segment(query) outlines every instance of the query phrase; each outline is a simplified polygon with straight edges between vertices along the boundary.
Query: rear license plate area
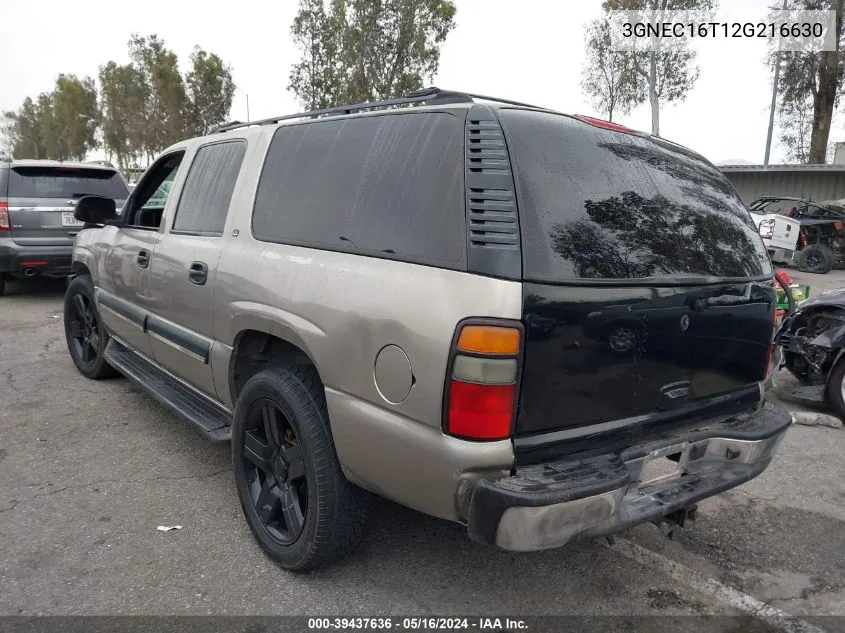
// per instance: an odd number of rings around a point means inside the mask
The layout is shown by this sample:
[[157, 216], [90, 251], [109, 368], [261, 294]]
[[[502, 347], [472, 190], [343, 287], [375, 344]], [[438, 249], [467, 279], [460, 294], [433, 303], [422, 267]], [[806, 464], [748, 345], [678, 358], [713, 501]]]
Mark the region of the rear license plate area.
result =
[[646, 487], [660, 482], [677, 478], [683, 474], [684, 455], [689, 448], [689, 444], [685, 443], [666, 447], [652, 451], [644, 458], [638, 481], [638, 488]]
[[74, 217], [74, 212], [70, 211], [63, 211], [61, 218], [62, 226], [71, 227], [80, 227], [84, 225], [84, 223]]

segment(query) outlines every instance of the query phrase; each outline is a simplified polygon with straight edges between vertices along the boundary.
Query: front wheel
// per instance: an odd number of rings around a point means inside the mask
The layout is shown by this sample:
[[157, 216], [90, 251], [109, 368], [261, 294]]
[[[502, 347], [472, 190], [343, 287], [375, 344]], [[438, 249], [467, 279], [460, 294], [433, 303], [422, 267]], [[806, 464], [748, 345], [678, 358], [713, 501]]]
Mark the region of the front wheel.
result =
[[323, 387], [313, 367], [298, 365], [263, 370], [247, 382], [238, 398], [232, 428], [232, 453], [236, 487], [245, 517], [253, 534], [266, 554], [281, 566], [292, 571], [307, 571], [349, 554], [357, 545], [363, 533], [370, 494], [348, 482], [341, 471], [332, 440]]
[[85, 376], [92, 379], [98, 379], [116, 376], [117, 372], [106, 362], [104, 354], [109, 337], [102, 324], [94, 299], [94, 288], [90, 277], [86, 275], [75, 277], [68, 285], [65, 296], [64, 313], [64, 324], [68, 348], [72, 359], [78, 370]]

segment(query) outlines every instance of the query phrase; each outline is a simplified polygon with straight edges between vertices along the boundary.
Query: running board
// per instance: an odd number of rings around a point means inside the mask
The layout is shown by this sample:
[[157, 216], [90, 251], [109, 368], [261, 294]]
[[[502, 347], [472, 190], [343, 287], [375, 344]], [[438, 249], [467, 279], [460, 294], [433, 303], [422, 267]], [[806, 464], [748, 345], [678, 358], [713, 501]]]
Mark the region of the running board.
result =
[[211, 442], [221, 442], [230, 440], [232, 416], [229, 412], [194, 391], [150, 361], [112, 338], [105, 349], [105, 359], [111, 366], [135, 383], [173, 412], [186, 420], [195, 427]]

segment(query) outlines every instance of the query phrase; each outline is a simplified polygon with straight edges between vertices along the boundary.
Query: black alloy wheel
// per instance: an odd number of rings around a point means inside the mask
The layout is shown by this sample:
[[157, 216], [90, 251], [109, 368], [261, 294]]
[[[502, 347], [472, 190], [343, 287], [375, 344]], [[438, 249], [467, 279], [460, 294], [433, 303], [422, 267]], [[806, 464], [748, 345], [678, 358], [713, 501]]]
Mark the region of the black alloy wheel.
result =
[[100, 328], [96, 310], [90, 298], [78, 292], [72, 298], [70, 304], [68, 330], [68, 341], [71, 347], [71, 352], [83, 365], [92, 366], [97, 362], [100, 346]]
[[89, 275], [81, 275], [71, 279], [66, 291], [64, 305], [64, 326], [67, 345], [72, 359], [78, 370], [85, 376], [92, 379], [110, 378], [119, 374], [105, 361], [105, 351], [110, 339], [109, 335], [101, 320], [94, 298], [94, 286]]
[[349, 555], [359, 543], [364, 532], [370, 499], [370, 494], [349, 482], [343, 474], [334, 446], [323, 386], [315, 367], [306, 363], [283, 362], [279, 365], [267, 368], [250, 377], [239, 392], [233, 417], [231, 446], [236, 490], [246, 520], [256, 540], [267, 555], [282, 567], [292, 571], [308, 571]]
[[287, 418], [280, 407], [269, 398], [261, 398], [254, 401], [246, 414], [243, 456], [244, 473], [250, 498], [260, 522], [273, 540], [284, 546], [294, 543], [302, 533], [308, 508], [307, 474], [302, 449], [299, 443], [294, 421]]

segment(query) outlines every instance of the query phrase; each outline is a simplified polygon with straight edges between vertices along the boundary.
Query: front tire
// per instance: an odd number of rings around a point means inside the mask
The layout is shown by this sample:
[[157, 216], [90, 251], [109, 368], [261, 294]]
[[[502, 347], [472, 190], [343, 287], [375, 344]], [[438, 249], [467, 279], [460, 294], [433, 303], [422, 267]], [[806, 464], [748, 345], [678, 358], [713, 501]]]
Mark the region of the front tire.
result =
[[99, 379], [116, 376], [118, 372], [105, 361], [105, 350], [110, 337], [103, 326], [95, 304], [93, 283], [89, 275], [83, 275], [75, 278], [68, 284], [65, 296], [64, 313], [64, 324], [67, 344], [72, 359], [80, 373], [91, 379]]
[[292, 365], [267, 369], [252, 377], [243, 388], [238, 398], [232, 429], [232, 455], [237, 491], [246, 520], [254, 536], [266, 554], [283, 568], [294, 571], [309, 571], [351, 553], [363, 535], [370, 498], [368, 493], [350, 483], [342, 473], [333, 445], [323, 387], [315, 370], [312, 366]]

